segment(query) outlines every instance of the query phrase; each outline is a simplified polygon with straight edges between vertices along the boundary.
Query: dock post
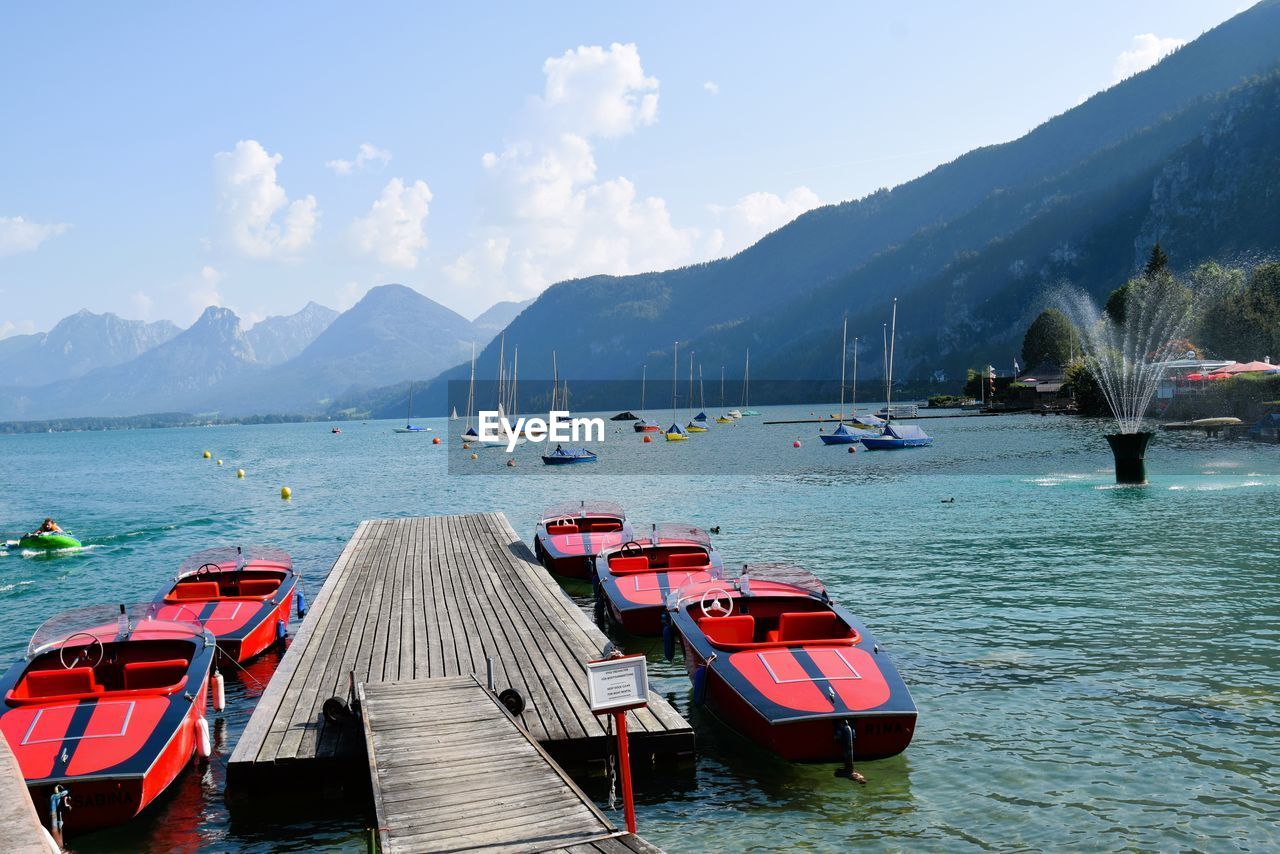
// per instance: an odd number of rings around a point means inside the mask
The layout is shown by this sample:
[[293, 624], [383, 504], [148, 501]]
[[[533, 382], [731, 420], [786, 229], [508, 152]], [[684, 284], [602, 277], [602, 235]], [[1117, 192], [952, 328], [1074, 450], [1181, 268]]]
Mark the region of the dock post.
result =
[[494, 671], [494, 660], [491, 656], [486, 658], [486, 686], [490, 692], [495, 692], [496, 689]]

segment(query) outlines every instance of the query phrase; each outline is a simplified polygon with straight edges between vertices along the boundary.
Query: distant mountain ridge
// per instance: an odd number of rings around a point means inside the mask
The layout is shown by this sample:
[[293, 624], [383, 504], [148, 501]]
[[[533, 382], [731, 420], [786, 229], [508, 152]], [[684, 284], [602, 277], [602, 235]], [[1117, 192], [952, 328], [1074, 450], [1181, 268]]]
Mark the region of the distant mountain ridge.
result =
[[[317, 413], [325, 411], [337, 396], [440, 372], [469, 356], [472, 342], [481, 347], [488, 343], [501, 319], [518, 313], [523, 304], [502, 302], [483, 314], [484, 323], [478, 326], [412, 289], [395, 284], [372, 287], [356, 305], [341, 314], [313, 302], [291, 315], [266, 318], [246, 331], [230, 309], [209, 307], [187, 331], [166, 322], [151, 324], [83, 312], [61, 321], [51, 333], [0, 340], [0, 367], [11, 366], [13, 372], [26, 371], [37, 380], [25, 388], [12, 381], [0, 385], [0, 420], [132, 415], [156, 411], [210, 413], [236, 416], [266, 412]], [[94, 370], [56, 364], [60, 372], [52, 381], [38, 382], [50, 368], [47, 353], [55, 344], [69, 353], [109, 352]], [[120, 346], [121, 330], [129, 331], [132, 350]]]
[[39, 333], [0, 340], [0, 386], [36, 386], [83, 375], [96, 368], [119, 364], [130, 360], [177, 335], [181, 330], [169, 321], [148, 322], [124, 319], [112, 313], [98, 314], [82, 310], [61, 320], [47, 333]]

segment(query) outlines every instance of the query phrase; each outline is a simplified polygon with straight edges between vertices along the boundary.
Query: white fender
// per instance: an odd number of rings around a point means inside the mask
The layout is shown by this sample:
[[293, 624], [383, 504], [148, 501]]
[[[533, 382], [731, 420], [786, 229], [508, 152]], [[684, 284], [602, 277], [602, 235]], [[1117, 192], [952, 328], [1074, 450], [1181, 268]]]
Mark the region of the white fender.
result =
[[212, 705], [215, 712], [222, 712], [225, 707], [225, 681], [223, 676], [220, 671], [215, 671], [211, 678], [211, 685]]
[[207, 721], [203, 716], [199, 716], [196, 721], [197, 751], [200, 756], [207, 759], [211, 756], [211, 740], [209, 726]]

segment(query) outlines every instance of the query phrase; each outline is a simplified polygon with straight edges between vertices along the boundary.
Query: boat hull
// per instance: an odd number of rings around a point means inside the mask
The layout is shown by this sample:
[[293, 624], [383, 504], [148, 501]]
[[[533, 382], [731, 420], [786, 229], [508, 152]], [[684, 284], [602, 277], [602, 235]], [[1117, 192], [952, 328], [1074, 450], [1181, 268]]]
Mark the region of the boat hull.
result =
[[889, 450], [918, 447], [926, 447], [932, 444], [932, 438], [926, 439], [904, 439], [889, 437], [863, 437], [860, 442], [869, 450]]
[[631, 535], [625, 530], [602, 532], [583, 532], [567, 534], [548, 534], [544, 522], [535, 530], [534, 551], [539, 563], [551, 573], [569, 578], [586, 579], [590, 577], [591, 559], [602, 550], [620, 544]]
[[824, 445], [850, 445], [859, 443], [862, 438], [852, 434], [820, 434], [819, 438]]

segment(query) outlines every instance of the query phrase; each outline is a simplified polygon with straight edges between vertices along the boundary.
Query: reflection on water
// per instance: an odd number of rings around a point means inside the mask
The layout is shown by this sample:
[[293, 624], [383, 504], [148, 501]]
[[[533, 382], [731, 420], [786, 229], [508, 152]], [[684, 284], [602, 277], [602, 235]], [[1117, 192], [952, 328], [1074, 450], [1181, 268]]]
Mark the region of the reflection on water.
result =
[[[1274, 529], [1280, 494], [1280, 447], [1160, 435], [1150, 451], [1148, 488], [1114, 488], [1101, 424], [1028, 416], [930, 421], [933, 448], [893, 453], [850, 453], [816, 443], [816, 425], [763, 426], [760, 418], [671, 447], [627, 437], [589, 478], [558, 471], [543, 477], [507, 477], [501, 454], [479, 455], [493, 477], [450, 477], [443, 449], [421, 436], [391, 434], [389, 424], [346, 425], [339, 436], [322, 424], [0, 437], [0, 529], [20, 530], [51, 514], [94, 548], [78, 555], [0, 557], [0, 654], [13, 661], [37, 624], [56, 611], [96, 602], [149, 600], [190, 552], [226, 541], [276, 543], [294, 554], [309, 601], [360, 518], [501, 509], [527, 538], [543, 506], [580, 497], [617, 499], [638, 522], [682, 520], [723, 529], [715, 539], [729, 566], [770, 557], [806, 565], [885, 642], [921, 711], [917, 737], [903, 757], [858, 766], [870, 781], [864, 788], [832, 775], [833, 766], [794, 766], [767, 755], [691, 704], [683, 665], [663, 662], [657, 644], [623, 643], [649, 651], [654, 689], [669, 697], [696, 728], [700, 753], [694, 773], [644, 781], [638, 799], [641, 832], [667, 850], [1054, 848], [1274, 848], [1280, 844], [1280, 703], [1280, 549]], [[366, 850], [365, 820], [358, 812], [278, 822], [230, 820], [222, 794], [226, 762], [260, 686], [228, 667], [228, 707], [213, 761], [185, 772], [171, 792], [134, 824], [71, 842], [75, 851], [154, 850], [191, 851]], [[748, 456], [766, 460], [771, 474], [713, 478], [704, 472]], [[706, 466], [678, 475], [644, 475], [647, 463], [681, 454]], [[248, 668], [262, 682], [274, 663], [268, 658]], [[199, 457], [206, 447], [228, 463], [220, 469]], [[595, 779], [588, 787], [603, 803], [608, 795]], [[589, 587], [571, 590], [588, 607]]]

